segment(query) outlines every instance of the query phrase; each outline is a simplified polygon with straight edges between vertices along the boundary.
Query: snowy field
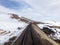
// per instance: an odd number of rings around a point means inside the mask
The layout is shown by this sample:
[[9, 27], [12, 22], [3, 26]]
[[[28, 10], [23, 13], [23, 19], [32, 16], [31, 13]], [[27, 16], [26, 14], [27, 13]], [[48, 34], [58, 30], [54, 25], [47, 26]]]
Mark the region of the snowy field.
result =
[[[48, 24], [38, 24], [39, 27], [42, 29], [43, 29], [43, 27], [45, 27], [48, 28], [49, 30], [52, 30], [54, 33], [52, 33], [49, 35], [50, 38], [54, 39], [54, 40], [60, 40], [60, 28], [57, 28], [60, 27], [60, 24], [59, 23], [54, 23], [54, 22], [48, 22]], [[56, 26], [56, 28], [53, 28], [48, 26], [53, 26], [53, 27]], [[57, 26], [59, 26], [57, 27]]]
[[28, 24], [25, 23], [11, 18], [10, 19], [11, 15], [7, 14], [2, 14], [1, 12], [0, 17], [0, 44], [2, 45], [6, 42], [10, 40], [9, 39], [15, 36], [17, 36], [18, 37], [26, 27]]
[[[18, 20], [20, 19], [15, 20], [17, 19], [12, 19], [11, 16], [13, 15], [0, 13], [0, 44], [3, 45], [4, 45], [4, 43], [9, 41], [9, 39], [16, 36], [18, 39], [18, 35], [19, 37], [20, 35], [24, 29], [29, 25], [24, 22]], [[48, 26], [60, 26], [60, 23], [52, 22], [47, 22], [47, 24], [38, 24], [38, 25], [42, 30], [44, 26], [45, 27], [46, 27], [52, 30], [55, 34], [53, 34], [55, 35], [51, 34], [48, 36], [55, 40], [60, 40], [60, 29], [58, 28], [52, 28]], [[21, 17], [20, 15], [19, 17]]]

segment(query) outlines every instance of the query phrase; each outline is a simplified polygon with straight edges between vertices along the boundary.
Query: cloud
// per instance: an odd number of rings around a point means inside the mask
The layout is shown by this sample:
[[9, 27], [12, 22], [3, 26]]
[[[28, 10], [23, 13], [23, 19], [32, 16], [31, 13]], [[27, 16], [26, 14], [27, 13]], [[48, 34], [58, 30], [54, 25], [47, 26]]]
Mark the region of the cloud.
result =
[[0, 14], [3, 13], [7, 13], [5, 14], [12, 13], [19, 14], [16, 10], [10, 9], [5, 7], [1, 5], [0, 6]]
[[[46, 20], [48, 21], [51, 20], [60, 21], [59, 17], [60, 19], [60, 5], [59, 7], [60, 3], [60, 0], [23, 0], [26, 2], [32, 6], [33, 6], [33, 9], [31, 10], [35, 10], [31, 13], [35, 13], [33, 12], [40, 14], [40, 16], [39, 20], [44, 20], [42, 21]], [[39, 16], [36, 14], [35, 16], [38, 18]]]
[[[17, 12], [22, 16], [35, 20], [42, 21], [49, 21], [53, 20], [56, 21], [60, 21], [59, 17], [60, 19], [60, 5], [59, 7], [60, 3], [60, 0], [11, 0], [9, 1], [19, 2], [17, 3], [22, 3], [23, 4], [23, 8], [22, 6], [23, 9], [17, 8], [19, 9], [17, 10], [11, 11], [13, 12]], [[5, 8], [7, 8], [6, 6]], [[10, 8], [9, 10], [11, 10]], [[12, 8], [12, 10], [13, 10], [13, 9]], [[7, 12], [8, 12], [8, 11], [7, 10]]]
[[20, 0], [19, 2], [17, 1], [8, 0], [4, 1], [6, 0], [1, 0], [0, 3], [0, 5], [2, 5], [8, 8], [17, 10], [27, 8], [31, 6], [29, 5], [23, 1]]
[[5, 1], [6, 0], [1, 0], [0, 3], [0, 5], [2, 5], [8, 8], [14, 9], [18, 9], [19, 7], [19, 5], [22, 5], [14, 1], [7, 0]]

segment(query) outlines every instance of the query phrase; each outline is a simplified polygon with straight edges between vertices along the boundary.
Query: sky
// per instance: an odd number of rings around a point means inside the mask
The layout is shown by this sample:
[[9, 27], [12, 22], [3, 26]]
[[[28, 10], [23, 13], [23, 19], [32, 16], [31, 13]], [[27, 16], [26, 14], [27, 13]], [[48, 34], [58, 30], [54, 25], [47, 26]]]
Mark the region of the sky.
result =
[[54, 21], [58, 22], [56, 21], [60, 22], [60, 0], [0, 0], [0, 12], [11, 13], [15, 13], [28, 18], [31, 19], [39, 21]]

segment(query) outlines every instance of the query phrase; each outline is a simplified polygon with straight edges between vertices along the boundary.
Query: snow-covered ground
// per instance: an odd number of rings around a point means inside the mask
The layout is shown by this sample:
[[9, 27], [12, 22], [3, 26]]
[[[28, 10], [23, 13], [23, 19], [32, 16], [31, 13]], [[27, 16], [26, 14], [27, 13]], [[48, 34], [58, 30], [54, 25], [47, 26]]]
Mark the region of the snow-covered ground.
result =
[[38, 25], [42, 30], [44, 26], [45, 27], [46, 27], [50, 29], [55, 33], [53, 35], [53, 33], [48, 36], [55, 40], [60, 40], [60, 29], [58, 28], [52, 28], [48, 26], [60, 26], [60, 24], [55, 22], [56, 23], [52, 22], [48, 22], [48, 24], [38, 24]]
[[[19, 36], [26, 27], [28, 24], [25, 23], [21, 21], [15, 20], [17, 19], [12, 19], [10, 14], [6, 14], [0, 13], [0, 45], [2, 44], [2, 45], [6, 42], [10, 40], [9, 39], [15, 36]], [[18, 30], [18, 28], [19, 28], [19, 29]]]
[[[12, 19], [11, 16], [13, 15], [9, 14], [0, 13], [0, 44], [2, 45], [6, 42], [10, 40], [9, 39], [15, 36], [19, 37], [18, 36], [22, 33], [22, 31], [29, 25], [25, 23], [26, 22], [18, 21], [18, 19], [16, 20], [17, 19]], [[45, 27], [48, 27], [49, 29], [53, 29], [51, 30], [55, 32], [54, 36], [53, 34], [48, 35], [51, 37], [51, 38], [57, 40], [57, 39], [60, 40], [60, 29], [58, 28], [52, 28], [48, 26], [60, 26], [60, 23], [52, 22], [47, 22], [47, 24], [38, 24], [38, 25], [42, 30], [44, 26]], [[19, 17], [21, 17], [20, 15]]]

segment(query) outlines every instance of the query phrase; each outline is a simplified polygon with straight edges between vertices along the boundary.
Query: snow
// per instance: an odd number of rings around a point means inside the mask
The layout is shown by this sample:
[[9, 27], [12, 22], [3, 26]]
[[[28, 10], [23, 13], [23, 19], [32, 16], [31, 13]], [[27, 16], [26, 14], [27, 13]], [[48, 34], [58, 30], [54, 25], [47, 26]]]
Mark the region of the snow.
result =
[[[0, 13], [0, 44], [3, 45], [4, 43], [9, 41], [9, 39], [15, 36], [17, 36], [21, 34], [23, 30], [27, 27], [28, 24], [25, 23], [21, 21], [15, 20], [17, 19], [12, 19], [10, 14], [6, 14]], [[22, 28], [18, 30], [18, 27]], [[19, 17], [21, 17], [20, 15]]]
[[49, 25], [52, 24], [50, 25], [60, 26], [60, 21], [55, 22], [57, 21], [45, 21], [45, 23], [49, 23]]
[[[0, 45], [4, 45], [4, 43], [9, 41], [9, 39], [15, 36], [17, 36], [16, 40], [18, 37], [19, 35], [20, 37], [20, 35], [24, 29], [29, 25], [25, 23], [26, 22], [18, 21], [20, 19], [16, 20], [18, 19], [12, 19], [11, 16], [13, 15], [9, 14], [0, 13]], [[46, 24], [38, 24], [38, 25], [42, 30], [43, 28], [44, 27], [48, 27], [50, 29], [53, 29], [51, 30], [55, 32], [54, 36], [53, 34], [48, 35], [53, 39], [56, 40], [58, 40], [56, 39], [60, 40], [60, 29], [56, 28], [52, 28], [47, 26], [59, 26], [60, 24], [55, 22], [49, 22]], [[20, 17], [22, 16], [17, 15]], [[17, 28], [20, 27], [20, 29]], [[15, 40], [14, 39], [14, 41], [15, 41]]]
[[45, 27], [46, 27], [50, 29], [54, 32], [54, 34], [50, 34], [49, 37], [55, 40], [60, 40], [60, 29], [58, 28], [52, 28], [48, 26], [59, 26], [58, 23], [49, 23], [47, 24], [38, 24], [38, 25], [42, 30], [44, 26]]
[[[54, 35], [52, 34], [50, 34], [50, 37], [55, 40], [60, 40], [60, 29], [56, 28], [56, 31]], [[52, 28], [52, 30], [53, 30], [53, 29]]]
[[38, 24], [38, 25], [42, 30], [43, 27], [54, 26], [53, 24], [49, 23], [45, 24]]

